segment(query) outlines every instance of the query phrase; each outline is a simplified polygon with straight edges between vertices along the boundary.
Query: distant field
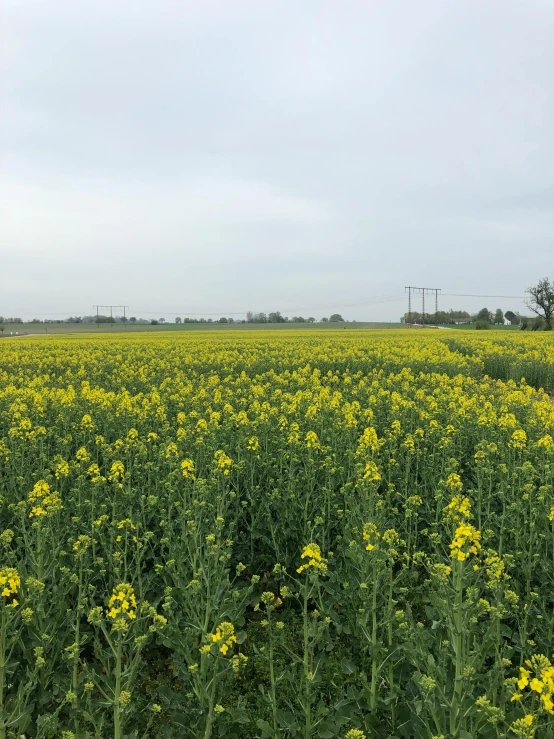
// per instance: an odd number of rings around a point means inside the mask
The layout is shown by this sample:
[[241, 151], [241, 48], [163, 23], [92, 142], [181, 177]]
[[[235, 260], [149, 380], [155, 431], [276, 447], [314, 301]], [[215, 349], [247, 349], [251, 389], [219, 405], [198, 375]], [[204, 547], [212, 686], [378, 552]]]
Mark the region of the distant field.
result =
[[373, 322], [303, 323], [296, 323], [289, 322], [280, 324], [222, 324], [218, 323], [188, 324], [175, 324], [171, 323], [154, 325], [146, 324], [128, 325], [116, 324], [69, 324], [6, 324], [4, 336], [14, 335], [58, 334], [79, 333], [128, 333], [153, 332], [224, 331], [295, 330], [324, 331], [372, 329], [392, 329], [405, 327], [400, 323]]
[[[489, 330], [500, 331], [516, 331], [520, 330], [520, 327], [516, 325], [491, 325]], [[448, 327], [450, 328], [460, 330], [476, 330], [474, 324], [464, 324], [462, 325], [454, 325]]]
[[[392, 322], [354, 322], [322, 323], [296, 323], [288, 322], [280, 324], [241, 324], [237, 323], [229, 324], [212, 323], [194, 324], [175, 324], [171, 323], [154, 325], [146, 324], [128, 325], [116, 324], [64, 324], [6, 324], [3, 336], [18, 335], [79, 334], [162, 332], [228, 331], [258, 331], [262, 330], [277, 331], [297, 330], [318, 331], [399, 329], [406, 328], [404, 324]], [[456, 330], [475, 331], [475, 325], [450, 325], [443, 328]], [[519, 331], [519, 326], [491, 326], [489, 331]], [[413, 329], [420, 332], [423, 327], [417, 326]], [[424, 327], [433, 331], [433, 325]]]

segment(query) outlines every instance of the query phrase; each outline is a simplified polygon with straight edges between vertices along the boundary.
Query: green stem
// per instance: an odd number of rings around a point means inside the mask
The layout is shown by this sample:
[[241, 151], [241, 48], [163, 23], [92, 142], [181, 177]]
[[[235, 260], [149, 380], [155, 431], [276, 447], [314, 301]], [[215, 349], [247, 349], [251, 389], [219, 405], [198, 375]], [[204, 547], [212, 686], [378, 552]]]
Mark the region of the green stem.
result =
[[[388, 605], [388, 619], [387, 632], [389, 652], [392, 648], [393, 640], [393, 626], [392, 621], [393, 603], [393, 562], [391, 559], [389, 566], [389, 582]], [[393, 668], [392, 659], [389, 663], [388, 673], [389, 681], [389, 689], [392, 694], [394, 691], [394, 668]], [[391, 703], [391, 720], [393, 731], [395, 730], [396, 718], [396, 702], [394, 699]]]
[[214, 658], [214, 667], [211, 684], [211, 688], [209, 698], [209, 706], [204, 735], [204, 739], [211, 739], [213, 729], [214, 719], [215, 695], [217, 680], [216, 681], [217, 671], [217, 658]]
[[453, 644], [455, 656], [455, 682], [450, 714], [450, 733], [453, 739], [459, 736], [459, 716], [461, 708], [461, 702], [463, 687], [464, 655], [463, 652], [463, 619], [462, 615], [463, 601], [462, 597], [463, 593], [463, 562], [455, 562], [455, 586], [456, 590], [454, 612], [454, 625]]
[[2, 721], [0, 725], [0, 739], [5, 739], [5, 726], [1, 717], [4, 709], [4, 694], [5, 676], [6, 654], [6, 620], [5, 607], [0, 604], [1, 613], [0, 630], [0, 721]]
[[122, 671], [121, 667], [122, 659], [122, 652], [121, 637], [118, 637], [118, 640], [116, 654], [116, 681], [114, 695], [114, 739], [121, 739], [122, 735], [121, 730], [120, 699], [121, 687], [121, 681]]
[[267, 613], [268, 619], [269, 643], [269, 662], [270, 674], [271, 696], [273, 723], [273, 730], [276, 738], [278, 733], [277, 724], [277, 715], [276, 692], [276, 686], [274, 670], [274, 656], [273, 633], [271, 617], [271, 611], [268, 607]]
[[372, 612], [371, 655], [372, 664], [371, 673], [370, 704], [371, 711], [374, 712], [377, 704], [377, 673], [378, 671], [377, 656], [377, 577], [374, 569], [373, 578]]
[[304, 660], [303, 658], [304, 670], [304, 684], [305, 688], [304, 701], [305, 723], [304, 728], [304, 739], [310, 739], [311, 733], [311, 695], [310, 686], [311, 682], [310, 667], [309, 639], [308, 616], [307, 606], [308, 602], [307, 582], [304, 586], [303, 613]]

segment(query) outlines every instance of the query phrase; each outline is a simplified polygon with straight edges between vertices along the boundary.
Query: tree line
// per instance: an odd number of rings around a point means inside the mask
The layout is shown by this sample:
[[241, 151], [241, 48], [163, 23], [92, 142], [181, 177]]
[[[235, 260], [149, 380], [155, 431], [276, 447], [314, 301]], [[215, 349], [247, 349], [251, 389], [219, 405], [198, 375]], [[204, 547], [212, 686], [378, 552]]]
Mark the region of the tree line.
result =
[[[108, 316], [101, 314], [97, 315], [73, 316], [63, 319], [46, 319], [36, 318], [26, 321], [19, 317], [0, 317], [0, 324], [91, 324], [119, 324], [123, 323], [138, 324], [162, 325], [173, 322], [164, 317], [156, 318], [142, 318], [122, 316]], [[219, 319], [199, 317], [175, 317], [173, 323], [178, 324], [208, 324], [219, 323], [223, 324], [270, 323], [313, 323], [318, 322], [315, 317], [291, 316], [293, 317], [283, 316], [280, 312], [260, 313], [255, 313], [248, 311], [244, 320], [231, 317], [220, 317]], [[343, 317], [337, 313], [327, 317], [322, 317], [319, 322], [325, 323], [330, 322], [344, 322]]]
[[[424, 315], [416, 311], [406, 314], [400, 319], [402, 323], [451, 325], [459, 323], [475, 323], [477, 328], [484, 328], [494, 324], [501, 325], [507, 320], [511, 325], [519, 325], [522, 330], [552, 330], [554, 318], [554, 281], [544, 277], [534, 286], [527, 288], [527, 296], [526, 304], [535, 317], [522, 316], [511, 310], [504, 312], [498, 307], [493, 314], [486, 306], [473, 315], [465, 311], [440, 311], [436, 313], [431, 312]], [[281, 312], [259, 313], [248, 311], [244, 320], [231, 317], [222, 317], [218, 319], [189, 317], [173, 319], [176, 324], [187, 323], [261, 323], [315, 323], [316, 319], [312, 317], [305, 318], [301, 316], [284, 317]], [[155, 325], [168, 323], [164, 317], [148, 319], [122, 316], [89, 315], [87, 316], [73, 316], [66, 319], [43, 319], [35, 318], [26, 323], [62, 324], [67, 323], [113, 323], [150, 324]], [[343, 317], [336, 312], [329, 317], [320, 318], [320, 322], [325, 323], [344, 322]], [[0, 324], [21, 324], [25, 322], [19, 317], [0, 317]]]
[[416, 311], [405, 313], [400, 322], [406, 323], [432, 325], [450, 325], [464, 323], [474, 323], [477, 328], [487, 328], [491, 325], [502, 325], [507, 321], [512, 325], [519, 325], [521, 330], [552, 330], [554, 318], [554, 282], [546, 278], [542, 278], [536, 285], [526, 289], [527, 296], [526, 304], [535, 316], [523, 316], [509, 309], [504, 313], [501, 308], [497, 308], [493, 314], [486, 306], [473, 315], [465, 311], [440, 311], [436, 313], [431, 312], [424, 315]]

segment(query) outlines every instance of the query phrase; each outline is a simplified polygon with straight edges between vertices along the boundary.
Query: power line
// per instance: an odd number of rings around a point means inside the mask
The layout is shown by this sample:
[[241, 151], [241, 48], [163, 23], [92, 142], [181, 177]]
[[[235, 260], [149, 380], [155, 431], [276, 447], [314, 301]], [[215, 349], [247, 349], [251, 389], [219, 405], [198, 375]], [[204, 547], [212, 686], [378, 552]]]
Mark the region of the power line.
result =
[[442, 293], [443, 296], [454, 297], [463, 297], [486, 298], [499, 298], [512, 299], [527, 300], [528, 296], [502, 295], [493, 295], [471, 294], [458, 294]]
[[421, 294], [422, 298], [422, 324], [425, 324], [425, 297], [426, 293], [430, 294], [435, 293], [435, 321], [438, 326], [438, 295], [441, 291], [441, 289], [425, 287], [407, 286], [405, 288], [405, 292], [408, 291], [408, 324], [411, 325], [411, 316], [412, 312], [411, 308], [412, 294]]
[[130, 307], [127, 305], [95, 305], [92, 307], [96, 309], [96, 320], [97, 326], [99, 323], [99, 309], [105, 309], [110, 308], [110, 323], [113, 323], [113, 309], [123, 308], [123, 317], [124, 323], [126, 320], [126, 310]]
[[[290, 313], [298, 311], [302, 311], [307, 312], [315, 310], [362, 306], [376, 303], [395, 302], [403, 299], [403, 294], [391, 294], [380, 296], [374, 296], [370, 298], [360, 298], [355, 300], [308, 307], [282, 308], [280, 312], [285, 312]], [[134, 305], [133, 310], [137, 312], [154, 313], [179, 313], [190, 316], [201, 316], [244, 315], [248, 312], [247, 310], [237, 311], [224, 311], [195, 313], [189, 311], [172, 308], [155, 308], [135, 307]], [[254, 311], [269, 313], [269, 309], [264, 311]]]
[[[394, 293], [339, 301], [332, 303], [322, 304], [310, 307], [282, 308], [281, 313], [309, 312], [317, 310], [327, 310], [343, 308], [353, 308], [398, 302], [405, 299], [405, 294], [399, 293]], [[229, 316], [246, 315], [247, 310], [200, 312], [192, 312], [174, 307], [170, 308], [133, 307], [133, 311], [153, 314], [174, 313], [192, 317], [201, 316]], [[453, 293], [441, 292], [441, 296], [446, 297], [479, 298], [525, 300], [528, 296], [510, 295], [496, 295]], [[36, 317], [43, 316], [62, 316], [71, 315], [73, 311], [63, 312], [42, 312], [24, 313], [19, 315]], [[113, 315], [113, 309], [122, 308], [125, 314], [129, 306], [107, 305], [109, 306], [94, 306], [98, 316], [99, 308], [109, 308]], [[435, 311], [438, 296], [434, 289], [425, 288], [426, 292], [435, 292]], [[411, 313], [411, 293], [409, 299], [409, 313]], [[254, 311], [268, 313], [273, 311], [267, 310], [263, 311]]]

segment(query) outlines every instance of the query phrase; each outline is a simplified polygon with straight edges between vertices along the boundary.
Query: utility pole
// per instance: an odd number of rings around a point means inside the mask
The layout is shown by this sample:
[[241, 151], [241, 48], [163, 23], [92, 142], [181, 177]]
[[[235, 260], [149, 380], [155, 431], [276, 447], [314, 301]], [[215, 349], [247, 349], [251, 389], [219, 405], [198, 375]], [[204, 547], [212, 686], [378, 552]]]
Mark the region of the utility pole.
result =
[[406, 286], [404, 290], [408, 292], [408, 320], [411, 325], [411, 304], [412, 294], [421, 294], [422, 298], [422, 311], [421, 320], [423, 326], [425, 322], [425, 293], [435, 293], [435, 316], [437, 326], [438, 324], [438, 295], [441, 291], [441, 289], [431, 288], [426, 287]]
[[[113, 308], [119, 309], [123, 309], [124, 318], [125, 320], [126, 316], [126, 310], [130, 307], [127, 305], [95, 305], [94, 308], [96, 308], [97, 322], [97, 329], [99, 325], [99, 309], [110, 309], [110, 326], [114, 325], [113, 324]], [[124, 326], [127, 322], [124, 320]]]

